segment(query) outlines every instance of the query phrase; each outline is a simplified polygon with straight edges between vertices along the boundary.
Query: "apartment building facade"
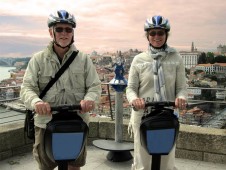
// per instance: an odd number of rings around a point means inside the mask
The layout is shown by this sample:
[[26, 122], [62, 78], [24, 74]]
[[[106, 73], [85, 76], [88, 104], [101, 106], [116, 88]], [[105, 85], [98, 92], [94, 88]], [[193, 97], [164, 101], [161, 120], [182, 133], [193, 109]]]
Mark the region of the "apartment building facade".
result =
[[216, 63], [212, 64], [199, 64], [195, 66], [195, 70], [202, 70], [207, 73], [211, 74], [216, 73], [221, 74], [219, 73], [224, 73], [222, 74], [226, 73], [226, 63]]

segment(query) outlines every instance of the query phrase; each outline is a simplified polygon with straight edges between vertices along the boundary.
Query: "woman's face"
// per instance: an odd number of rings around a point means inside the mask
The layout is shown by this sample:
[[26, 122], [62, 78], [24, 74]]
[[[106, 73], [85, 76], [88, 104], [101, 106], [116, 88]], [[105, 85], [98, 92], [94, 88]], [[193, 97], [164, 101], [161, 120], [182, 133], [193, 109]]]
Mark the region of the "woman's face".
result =
[[166, 31], [163, 29], [151, 29], [148, 33], [148, 39], [150, 44], [154, 47], [158, 48], [162, 47], [165, 43], [167, 35], [166, 36]]

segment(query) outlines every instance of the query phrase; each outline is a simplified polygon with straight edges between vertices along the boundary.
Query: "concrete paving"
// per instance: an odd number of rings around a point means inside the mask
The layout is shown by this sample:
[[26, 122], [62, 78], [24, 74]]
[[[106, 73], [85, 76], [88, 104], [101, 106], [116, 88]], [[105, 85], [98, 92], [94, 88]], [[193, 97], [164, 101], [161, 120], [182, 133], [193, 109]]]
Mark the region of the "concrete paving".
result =
[[[85, 170], [130, 170], [131, 168], [132, 160], [131, 160], [124, 162], [112, 162], [107, 159], [106, 156], [109, 152], [97, 148], [93, 146], [89, 146], [88, 149], [87, 161], [86, 165], [82, 168], [80, 169]], [[38, 167], [35, 160], [33, 158], [31, 153], [27, 153], [22, 155], [13, 157], [5, 160], [0, 161], [0, 170], [38, 170]], [[219, 164], [208, 162], [198, 161], [185, 159], [181, 159], [177, 158], [176, 160], [176, 164], [178, 168], [178, 170], [226, 170], [226, 164]], [[133, 152], [130, 153], [133, 154]], [[57, 168], [54, 169], [57, 170]]]

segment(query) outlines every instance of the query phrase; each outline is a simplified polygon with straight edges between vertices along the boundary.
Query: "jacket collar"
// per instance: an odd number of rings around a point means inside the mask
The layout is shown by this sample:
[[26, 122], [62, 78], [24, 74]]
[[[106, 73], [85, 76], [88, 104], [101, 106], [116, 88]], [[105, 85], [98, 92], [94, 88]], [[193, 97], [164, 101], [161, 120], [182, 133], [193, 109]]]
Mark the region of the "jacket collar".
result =
[[[54, 61], [58, 61], [57, 55], [56, 54], [53, 50], [53, 41], [51, 41], [47, 47], [46, 49], [47, 57], [46, 55], [47, 59]], [[77, 51], [77, 49], [73, 43], [67, 52], [66, 52], [65, 56], [64, 61], [68, 59], [67, 58], [71, 55], [73, 51]]]

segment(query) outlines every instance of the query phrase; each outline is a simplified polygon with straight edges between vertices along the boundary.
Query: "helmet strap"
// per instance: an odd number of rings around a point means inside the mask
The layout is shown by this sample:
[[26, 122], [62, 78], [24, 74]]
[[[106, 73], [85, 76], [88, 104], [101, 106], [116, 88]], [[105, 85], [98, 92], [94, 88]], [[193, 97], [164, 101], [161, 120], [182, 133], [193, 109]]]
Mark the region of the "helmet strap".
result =
[[165, 42], [161, 47], [156, 47], [154, 46], [150, 43], [149, 43], [151, 47], [158, 50], [160, 49], [164, 49], [168, 46], [167, 45]]
[[[167, 43], [166, 43], [168, 38], [168, 34], [166, 34], [166, 39], [164, 43], [161, 47], [156, 47], [154, 46], [149, 42], [150, 46], [153, 47], [154, 49], [166, 49], [167, 46]], [[147, 37], [147, 39], [149, 38]], [[149, 40], [148, 41], [149, 41]]]
[[68, 47], [69, 49], [72, 43], [73, 44], [74, 41], [72, 37], [72, 39], [70, 43], [66, 46], [64, 47], [60, 45], [60, 44], [56, 42], [55, 38], [54, 37], [53, 43], [57, 45], [59, 47], [64, 49]]

